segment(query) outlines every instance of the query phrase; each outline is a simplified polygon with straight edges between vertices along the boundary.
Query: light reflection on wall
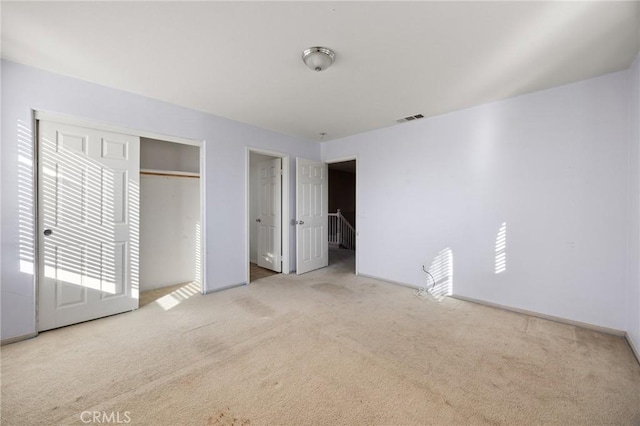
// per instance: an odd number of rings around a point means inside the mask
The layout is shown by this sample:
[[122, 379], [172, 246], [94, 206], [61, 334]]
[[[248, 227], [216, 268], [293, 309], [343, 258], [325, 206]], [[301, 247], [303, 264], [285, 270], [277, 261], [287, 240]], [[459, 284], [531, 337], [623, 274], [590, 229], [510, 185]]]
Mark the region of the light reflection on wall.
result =
[[135, 299], [139, 299], [139, 267], [140, 257], [139, 253], [140, 249], [139, 243], [140, 239], [140, 225], [139, 221], [140, 213], [140, 187], [138, 182], [129, 179], [127, 180], [128, 190], [128, 208], [129, 238], [130, 272], [129, 276], [131, 288], [131, 297]]
[[507, 262], [506, 253], [507, 224], [508, 223], [504, 222], [499, 229], [496, 239], [495, 246], [495, 274], [499, 274], [506, 271], [507, 265], [506, 260]]
[[[196, 223], [195, 226], [195, 278], [194, 283], [202, 287], [202, 274], [201, 251], [201, 228], [200, 223]], [[205, 288], [202, 288], [203, 293]]]
[[18, 162], [18, 174], [17, 178], [18, 190], [18, 198], [19, 226], [18, 230], [19, 250], [19, 272], [34, 275], [35, 245], [34, 237], [35, 227], [35, 214], [33, 168], [33, 157], [34, 153], [32, 132], [29, 126], [24, 122], [19, 120], [17, 124]]
[[453, 288], [453, 251], [449, 248], [445, 248], [438, 253], [432, 261], [427, 271], [429, 272], [430, 276], [428, 280], [427, 290], [436, 300], [440, 301], [445, 297], [452, 294]]

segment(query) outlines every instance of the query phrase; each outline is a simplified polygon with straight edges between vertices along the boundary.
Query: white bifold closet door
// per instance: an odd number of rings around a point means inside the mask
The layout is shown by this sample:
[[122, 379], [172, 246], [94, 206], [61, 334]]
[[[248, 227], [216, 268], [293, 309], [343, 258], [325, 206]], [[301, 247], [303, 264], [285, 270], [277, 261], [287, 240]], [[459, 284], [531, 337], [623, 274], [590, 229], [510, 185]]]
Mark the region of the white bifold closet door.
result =
[[39, 208], [38, 233], [39, 237], [38, 304], [38, 329], [42, 331], [132, 310], [138, 308], [139, 269], [139, 137], [44, 121], [40, 121], [38, 129], [38, 190]]

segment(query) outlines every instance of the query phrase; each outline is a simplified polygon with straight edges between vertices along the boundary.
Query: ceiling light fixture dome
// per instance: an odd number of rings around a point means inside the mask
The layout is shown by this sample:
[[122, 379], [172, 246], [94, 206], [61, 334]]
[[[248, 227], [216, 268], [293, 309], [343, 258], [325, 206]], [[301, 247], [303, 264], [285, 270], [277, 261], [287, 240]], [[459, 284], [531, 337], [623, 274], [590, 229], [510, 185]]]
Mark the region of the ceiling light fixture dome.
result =
[[335, 58], [335, 53], [331, 49], [324, 47], [311, 47], [311, 48], [304, 50], [302, 54], [302, 59], [307, 66], [313, 70], [318, 72], [326, 69], [334, 62]]

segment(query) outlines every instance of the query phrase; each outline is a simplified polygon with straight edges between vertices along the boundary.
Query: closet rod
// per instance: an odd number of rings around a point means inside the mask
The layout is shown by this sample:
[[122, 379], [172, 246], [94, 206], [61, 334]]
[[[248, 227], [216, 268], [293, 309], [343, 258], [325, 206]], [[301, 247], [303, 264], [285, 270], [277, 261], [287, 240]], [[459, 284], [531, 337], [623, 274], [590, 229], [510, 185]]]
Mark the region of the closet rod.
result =
[[194, 178], [199, 179], [199, 175], [191, 175], [175, 173], [150, 172], [144, 171], [140, 171], [140, 175], [147, 175], [160, 176], [175, 177]]

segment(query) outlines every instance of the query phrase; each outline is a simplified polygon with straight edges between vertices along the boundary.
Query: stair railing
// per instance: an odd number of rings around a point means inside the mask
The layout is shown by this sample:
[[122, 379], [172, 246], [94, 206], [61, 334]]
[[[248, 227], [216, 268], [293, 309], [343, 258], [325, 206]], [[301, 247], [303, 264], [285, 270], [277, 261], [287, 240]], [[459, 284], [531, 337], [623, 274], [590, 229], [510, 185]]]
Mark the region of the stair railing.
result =
[[351, 250], [355, 250], [355, 229], [341, 213], [339, 208], [336, 213], [328, 213], [329, 224], [328, 227], [328, 243]]

